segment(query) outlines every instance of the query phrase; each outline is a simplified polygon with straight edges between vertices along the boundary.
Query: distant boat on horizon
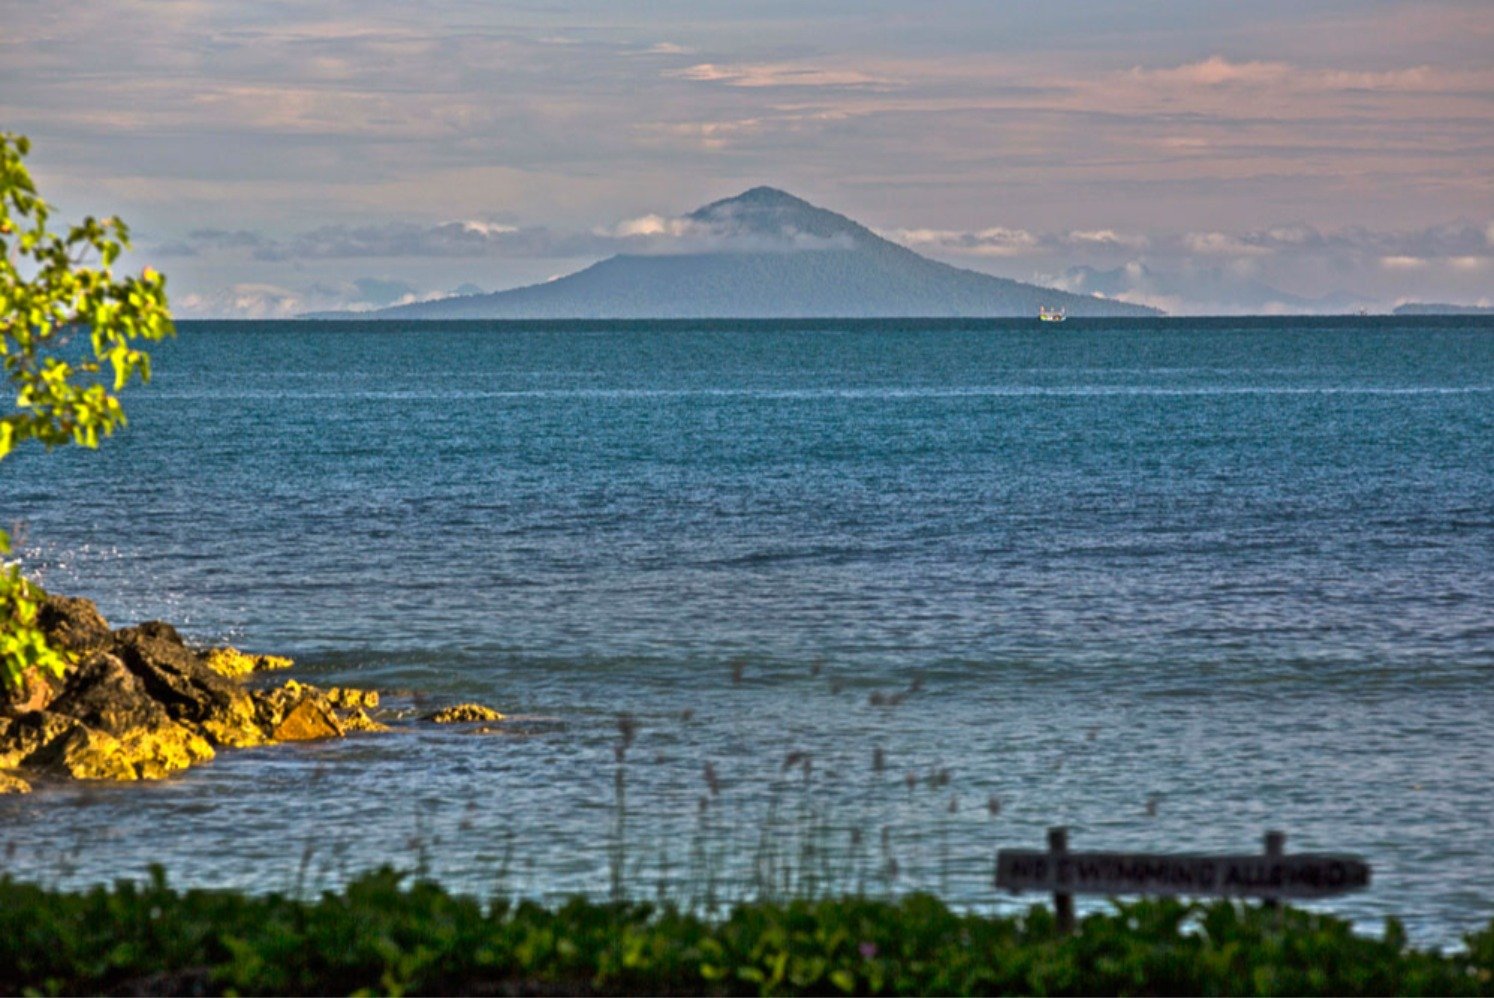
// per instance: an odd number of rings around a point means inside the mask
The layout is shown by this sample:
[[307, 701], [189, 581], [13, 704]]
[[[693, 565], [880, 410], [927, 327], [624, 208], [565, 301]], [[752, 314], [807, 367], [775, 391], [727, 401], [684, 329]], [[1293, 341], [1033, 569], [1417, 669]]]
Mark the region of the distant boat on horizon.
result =
[[1045, 306], [1040, 306], [1039, 311], [1039, 320], [1045, 322], [1063, 322], [1066, 318], [1066, 313], [1064, 307], [1052, 308]]

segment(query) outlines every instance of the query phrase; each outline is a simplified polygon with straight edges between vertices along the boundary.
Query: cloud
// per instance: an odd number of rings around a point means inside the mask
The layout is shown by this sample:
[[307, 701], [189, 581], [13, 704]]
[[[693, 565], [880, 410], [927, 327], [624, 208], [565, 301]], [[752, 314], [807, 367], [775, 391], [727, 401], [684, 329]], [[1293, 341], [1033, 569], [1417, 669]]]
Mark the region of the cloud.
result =
[[296, 292], [280, 286], [264, 283], [235, 283], [214, 293], [208, 294], [189, 293], [173, 300], [173, 310], [181, 318], [221, 318], [274, 319], [291, 317], [304, 310], [304, 297]]
[[1098, 228], [1051, 232], [996, 227], [970, 230], [902, 229], [883, 233], [926, 253], [975, 266], [1001, 264], [994, 272], [1076, 293], [1093, 294], [1159, 307], [1173, 314], [1347, 313], [1361, 307], [1391, 308], [1394, 296], [1416, 287], [1421, 300], [1467, 301], [1484, 292], [1494, 260], [1486, 242], [1486, 224], [1461, 221], [1411, 230], [1323, 229], [1297, 222], [1241, 231], [1129, 233]]
[[443, 291], [423, 291], [403, 280], [377, 277], [363, 277], [344, 282], [318, 282], [291, 287], [271, 282], [239, 282], [210, 293], [190, 293], [173, 297], [173, 310], [180, 319], [287, 319], [311, 312], [330, 311], [363, 311], [466, 294], [482, 293], [482, 289], [470, 284]]
[[1040, 238], [1027, 230], [997, 226], [974, 231], [945, 230], [924, 228], [887, 230], [881, 233], [885, 237], [914, 249], [942, 253], [983, 257], [1011, 257], [1029, 255], [1040, 246]]
[[767, 222], [755, 215], [740, 216], [727, 206], [713, 205], [709, 211], [680, 216], [650, 214], [626, 220], [612, 227], [592, 230], [595, 236], [612, 242], [613, 251], [649, 255], [726, 252], [758, 253], [807, 252], [853, 248], [856, 240], [848, 234], [807, 232], [775, 218]]
[[829, 69], [798, 63], [726, 64], [702, 63], [685, 68], [666, 72], [665, 77], [700, 82], [719, 83], [734, 87], [751, 88], [799, 88], [803, 87], [826, 88], [840, 88], [885, 87], [895, 83], [892, 79], [852, 69]]
[[1102, 229], [1098, 230], [1074, 230], [1067, 233], [1065, 241], [1071, 245], [1078, 246], [1092, 245], [1097, 246], [1114, 246], [1135, 249], [1144, 248], [1148, 243], [1147, 237], [1143, 235], [1119, 233], [1112, 229]]
[[1204, 60], [1168, 68], [1133, 67], [1127, 75], [1132, 79], [1152, 86], [1227, 88], [1240, 89], [1274, 87], [1305, 91], [1392, 91], [1413, 92], [1440, 89], [1460, 83], [1470, 83], [1483, 75], [1451, 71], [1424, 65], [1389, 71], [1369, 71], [1323, 68], [1306, 68], [1279, 61], [1231, 61], [1218, 54]]
[[476, 219], [432, 224], [402, 223], [323, 226], [281, 239], [245, 230], [198, 229], [184, 239], [158, 243], [152, 251], [162, 257], [239, 256], [263, 263], [365, 258], [515, 258], [560, 259], [599, 258], [617, 253], [662, 254], [713, 252], [793, 252], [851, 248], [855, 241], [843, 234], [817, 235], [787, 226], [769, 231], [756, 227], [720, 209], [707, 217], [648, 214], [586, 231], [561, 231], [539, 226], [524, 227]]
[[543, 227], [522, 227], [482, 220], [465, 220], [432, 224], [398, 223], [323, 226], [283, 239], [241, 230], [202, 229], [191, 232], [187, 239], [164, 244], [157, 250], [164, 255], [193, 256], [211, 252], [246, 255], [257, 261], [322, 260], [361, 258], [456, 257], [460, 258], [511, 257], [568, 258], [606, 254], [611, 244], [584, 234], [562, 234]]
[[1229, 84], [1258, 84], [1278, 81], [1290, 74], [1293, 69], [1285, 63], [1254, 61], [1233, 63], [1217, 55], [1202, 61], [1163, 69], [1134, 67], [1128, 72], [1132, 78], [1146, 83], [1179, 84], [1190, 86], [1217, 86]]
[[1272, 247], [1250, 238], [1243, 238], [1219, 232], [1189, 233], [1183, 237], [1184, 244], [1190, 253], [1208, 256], [1227, 256], [1240, 257], [1268, 255], [1273, 252]]
[[600, 235], [623, 239], [638, 237], [665, 236], [677, 239], [689, 233], [691, 225], [689, 219], [650, 214], [623, 221], [611, 229], [598, 230]]

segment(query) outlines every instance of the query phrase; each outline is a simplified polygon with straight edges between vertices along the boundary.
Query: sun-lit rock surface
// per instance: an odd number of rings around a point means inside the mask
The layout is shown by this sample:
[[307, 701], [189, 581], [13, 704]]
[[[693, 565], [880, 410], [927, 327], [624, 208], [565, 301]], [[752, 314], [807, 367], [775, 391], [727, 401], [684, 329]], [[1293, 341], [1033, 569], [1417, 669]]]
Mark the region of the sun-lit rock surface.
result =
[[293, 660], [287, 657], [267, 655], [253, 655], [229, 646], [209, 648], [203, 655], [204, 664], [221, 675], [231, 678], [242, 678], [256, 672], [288, 669], [294, 665]]
[[187, 645], [172, 625], [154, 621], [112, 631], [90, 600], [50, 596], [38, 616], [52, 643], [72, 653], [75, 663], [61, 678], [29, 674], [18, 688], [0, 692], [0, 793], [26, 792], [38, 778], [104, 779], [121, 781], [157, 779], [214, 757], [216, 750], [279, 742], [341, 737], [350, 732], [388, 730], [366, 713], [380, 703], [376, 691], [337, 688], [327, 691], [292, 680], [275, 687], [251, 690], [242, 680], [257, 672], [290, 667], [289, 658], [251, 655], [225, 646], [201, 651]]
[[503, 720], [503, 715], [494, 709], [475, 703], [465, 703], [443, 709], [428, 716], [427, 719], [436, 723], [449, 724]]

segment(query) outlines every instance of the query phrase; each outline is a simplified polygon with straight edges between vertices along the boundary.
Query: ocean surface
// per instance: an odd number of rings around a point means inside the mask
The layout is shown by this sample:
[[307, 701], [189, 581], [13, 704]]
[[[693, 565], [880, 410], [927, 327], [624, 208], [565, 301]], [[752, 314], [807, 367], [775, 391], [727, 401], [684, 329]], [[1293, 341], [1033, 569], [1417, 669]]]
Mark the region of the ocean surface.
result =
[[[1494, 912], [1494, 321], [1475, 318], [1334, 319], [702, 323], [191, 323], [155, 352], [155, 381], [125, 395], [130, 427], [97, 451], [21, 452], [0, 473], [0, 520], [20, 524], [25, 565], [53, 589], [93, 597], [115, 625], [164, 617], [194, 639], [295, 656], [302, 680], [385, 689], [401, 718], [471, 699], [512, 715], [484, 730], [399, 722], [392, 734], [237, 752], [157, 785], [68, 787], [0, 801], [0, 860], [9, 874], [46, 883], [95, 884], [164, 864], [176, 884], [316, 891], [383, 862], [429, 874], [460, 890], [545, 896], [615, 889], [706, 904], [767, 890], [937, 890], [963, 906], [1011, 910], [1030, 904], [991, 886], [995, 849], [1041, 846], [1048, 825], [1067, 825], [1072, 849], [1256, 850], [1266, 829], [1285, 830], [1288, 850], [1353, 851], [1373, 864], [1372, 888], [1320, 906], [1367, 922], [1398, 914], [1417, 938], [1449, 944]], [[620, 715], [637, 724], [619, 766]]]

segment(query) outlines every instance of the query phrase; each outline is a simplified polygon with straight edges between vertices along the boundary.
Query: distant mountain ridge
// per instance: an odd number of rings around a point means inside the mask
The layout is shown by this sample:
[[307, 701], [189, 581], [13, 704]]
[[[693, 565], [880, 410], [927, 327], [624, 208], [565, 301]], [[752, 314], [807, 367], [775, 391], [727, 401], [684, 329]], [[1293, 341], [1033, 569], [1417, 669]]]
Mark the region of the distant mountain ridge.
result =
[[756, 187], [739, 195], [708, 204], [678, 220], [683, 252], [663, 254], [619, 254], [553, 281], [494, 293], [452, 297], [359, 313], [324, 313], [313, 318], [406, 319], [573, 319], [956, 317], [1036, 316], [1040, 307], [1064, 308], [1070, 316], [1157, 316], [1160, 311], [1111, 299], [1068, 293], [950, 266], [882, 238], [857, 222], [771, 187]]
[[1395, 308], [1392, 314], [1400, 316], [1461, 315], [1494, 315], [1494, 306], [1481, 306], [1440, 303], [1406, 303]]

